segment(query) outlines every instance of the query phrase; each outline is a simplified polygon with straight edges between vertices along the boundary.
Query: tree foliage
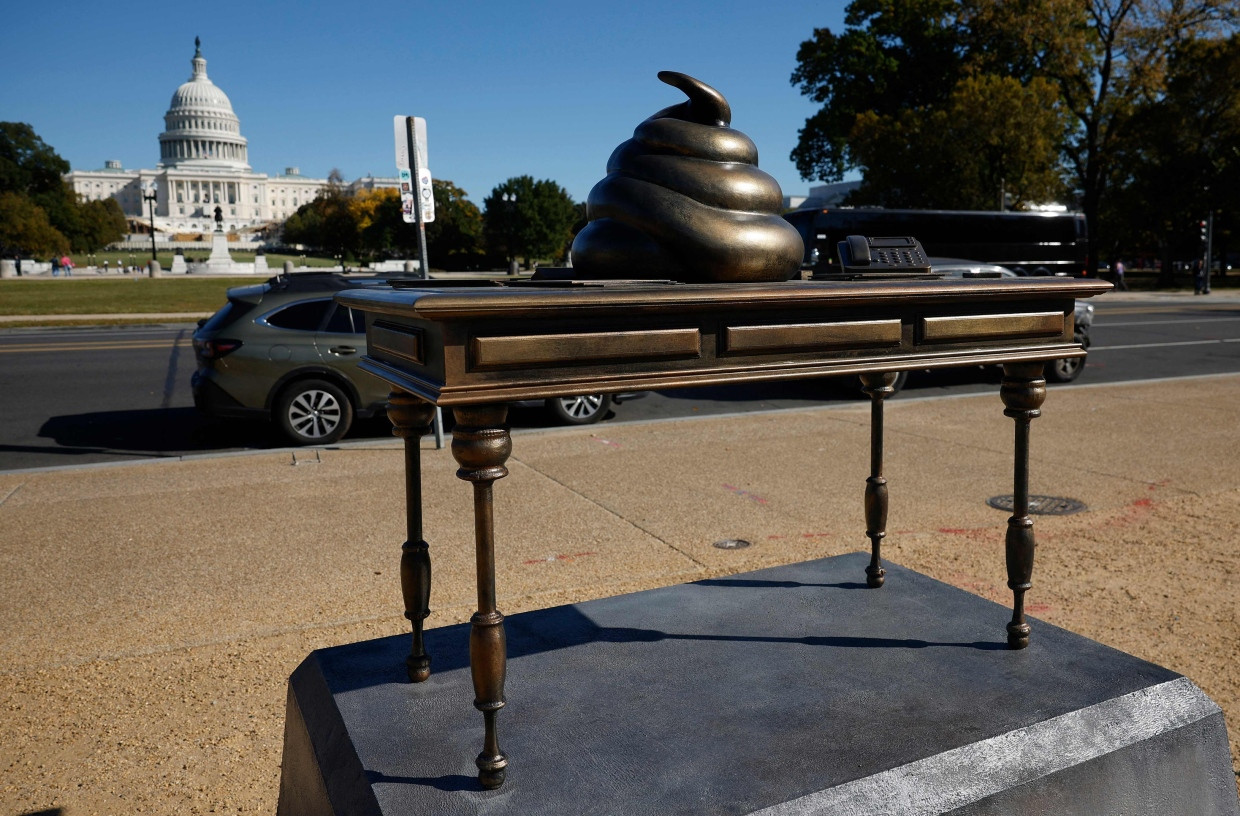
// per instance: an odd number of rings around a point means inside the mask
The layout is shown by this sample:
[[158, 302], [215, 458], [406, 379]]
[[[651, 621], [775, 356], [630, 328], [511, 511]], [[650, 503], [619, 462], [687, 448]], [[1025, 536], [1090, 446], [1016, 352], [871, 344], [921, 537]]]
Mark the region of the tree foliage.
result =
[[813, 38], [801, 44], [791, 82], [821, 107], [800, 130], [798, 143], [791, 156], [803, 178], [833, 181], [860, 163], [851, 151], [850, 138], [858, 116], [867, 113], [880, 117], [894, 117], [903, 111], [929, 108], [943, 103], [962, 74], [964, 58], [955, 0], [853, 0], [846, 10], [845, 29], [840, 35], [824, 28], [813, 30]]
[[863, 172], [864, 184], [851, 198], [857, 203], [924, 208], [994, 209], [999, 206], [1001, 195], [1012, 208], [1059, 199], [1066, 189], [1056, 158], [1059, 140], [1067, 126], [1067, 114], [1058, 103], [1055, 89], [1042, 79], [1023, 86], [1013, 78], [980, 74], [964, 77], [939, 108], [909, 109], [882, 117], [871, 110], [858, 115], [851, 134], [850, 151]]
[[566, 256], [578, 218], [578, 208], [565, 189], [551, 180], [534, 180], [530, 175], [512, 177], [494, 188], [484, 202], [484, 234], [488, 250], [510, 260], [523, 259], [527, 266], [539, 259], [558, 261]]
[[1240, 222], [1240, 87], [1240, 36], [1225, 38], [1201, 38], [1185, 44], [1168, 60], [1166, 93], [1154, 101], [1138, 107], [1116, 152], [1116, 164], [1125, 171], [1114, 179], [1119, 194], [1108, 200], [1103, 219], [1115, 225], [1113, 232], [1118, 246], [1146, 247], [1168, 260], [1201, 257], [1200, 222], [1215, 211], [1215, 248], [1235, 248], [1233, 235]]
[[1171, 65], [1197, 41], [1233, 31], [1238, 8], [1231, 0], [856, 0], [848, 6], [845, 31], [838, 35], [820, 28], [799, 50], [792, 82], [823, 108], [807, 120], [792, 156], [803, 177], [837, 180], [849, 169], [863, 169], [866, 193], [876, 201], [927, 206], [996, 206], [999, 182], [1020, 201], [1037, 201], [1056, 189], [1059, 178], [1066, 178], [1096, 237], [1117, 234], [1117, 225], [1107, 221], [1106, 197], [1109, 189], [1131, 185], [1133, 168], [1125, 164], [1140, 112], [1179, 92], [1168, 80]]
[[89, 252], [121, 239], [126, 231], [126, 222], [118, 203], [113, 200], [81, 202], [62, 177], [70, 168], [69, 164], [38, 136], [32, 127], [27, 123], [0, 122], [0, 193], [6, 194], [3, 210], [0, 214], [0, 243], [6, 253], [14, 251], [40, 255], [58, 254], [70, 251]]
[[0, 192], [0, 247], [5, 255], [15, 252], [41, 257], [64, 254], [70, 250], [66, 237], [52, 226], [45, 211], [24, 194], [12, 191]]
[[[349, 197], [341, 184], [330, 184], [317, 198], [301, 207], [284, 224], [283, 237], [286, 242], [322, 249], [331, 254], [365, 260], [397, 257], [418, 258], [417, 226], [403, 221], [399, 193], [394, 188], [365, 191]], [[460, 269], [477, 265], [481, 256], [482, 215], [465, 191], [446, 180], [434, 180], [433, 185], [435, 204], [435, 221], [425, 225], [428, 262], [439, 268]]]

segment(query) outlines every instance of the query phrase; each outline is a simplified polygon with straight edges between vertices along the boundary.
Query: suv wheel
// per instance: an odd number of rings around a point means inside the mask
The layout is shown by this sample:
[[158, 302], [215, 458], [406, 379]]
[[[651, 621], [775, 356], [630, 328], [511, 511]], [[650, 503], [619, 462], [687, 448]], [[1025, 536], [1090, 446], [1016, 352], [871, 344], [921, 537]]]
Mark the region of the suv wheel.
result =
[[565, 424], [580, 425], [591, 424], [599, 421], [606, 413], [610, 406], [610, 396], [605, 394], [592, 394], [548, 399], [546, 403], [547, 410], [560, 422]]
[[[1067, 383], [1075, 381], [1080, 375], [1086, 363], [1086, 357], [1075, 357], [1053, 360], [1047, 362], [1044, 369], [1044, 375], [1047, 380], [1058, 383]], [[1086, 344], [1079, 332], [1074, 339], [1082, 345]]]
[[276, 418], [283, 432], [297, 445], [330, 444], [340, 439], [350, 428], [353, 417], [353, 408], [349, 399], [338, 386], [324, 380], [302, 380], [294, 383], [281, 392], [276, 409]]

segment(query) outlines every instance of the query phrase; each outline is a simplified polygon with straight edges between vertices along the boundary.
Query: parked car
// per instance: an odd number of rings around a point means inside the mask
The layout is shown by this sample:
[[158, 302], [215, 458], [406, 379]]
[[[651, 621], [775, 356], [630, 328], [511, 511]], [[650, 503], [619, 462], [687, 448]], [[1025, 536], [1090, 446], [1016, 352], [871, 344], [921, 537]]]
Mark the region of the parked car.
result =
[[[302, 273], [276, 276], [262, 284], [230, 288], [226, 303], [212, 317], [201, 322], [192, 339], [198, 366], [191, 379], [195, 405], [204, 412], [222, 418], [265, 418], [275, 422], [294, 445], [329, 444], [345, 436], [356, 417], [367, 418], [385, 410], [390, 385], [358, 368], [365, 349], [364, 315], [334, 300], [335, 293], [348, 288], [381, 286], [387, 279], [348, 277], [333, 273]], [[514, 404], [543, 406], [557, 422], [568, 424], [589, 424], [604, 417], [613, 403], [645, 395], [633, 393], [616, 395], [590, 394]]]
[[933, 272], [942, 274], [947, 277], [968, 278], [999, 278], [1020, 277], [1017, 272], [999, 265], [962, 259], [933, 257], [928, 259]]
[[[1022, 277], [1016, 272], [1003, 266], [964, 259], [932, 257], [928, 259], [932, 270], [947, 277], [989, 279]], [[1049, 361], [1045, 366], [1044, 375], [1048, 381], [1062, 383], [1071, 382], [1079, 377], [1085, 365], [1086, 356]], [[1095, 308], [1092, 304], [1079, 300], [1075, 303], [1074, 318], [1074, 340], [1087, 349], [1090, 344], [1090, 332]], [[909, 372], [903, 371], [898, 374], [894, 387], [897, 392], [907, 384]]]

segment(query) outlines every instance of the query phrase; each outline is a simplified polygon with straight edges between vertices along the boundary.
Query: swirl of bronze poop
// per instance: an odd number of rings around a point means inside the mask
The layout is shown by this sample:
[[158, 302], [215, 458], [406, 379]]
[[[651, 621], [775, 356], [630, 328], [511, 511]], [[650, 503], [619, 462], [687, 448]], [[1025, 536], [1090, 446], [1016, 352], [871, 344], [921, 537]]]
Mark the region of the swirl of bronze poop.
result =
[[689, 99], [655, 113], [636, 127], [633, 137], [616, 147], [607, 163], [607, 175], [592, 188], [587, 201], [588, 223], [573, 241], [571, 255], [575, 278], [666, 279], [687, 282], [764, 282], [788, 280], [799, 268], [805, 247], [799, 233], [781, 217], [782, 193], [774, 178], [757, 168], [757, 147], [746, 135], [730, 127], [731, 107], [723, 95], [710, 86], [680, 72], [662, 71], [657, 78], [683, 91]]

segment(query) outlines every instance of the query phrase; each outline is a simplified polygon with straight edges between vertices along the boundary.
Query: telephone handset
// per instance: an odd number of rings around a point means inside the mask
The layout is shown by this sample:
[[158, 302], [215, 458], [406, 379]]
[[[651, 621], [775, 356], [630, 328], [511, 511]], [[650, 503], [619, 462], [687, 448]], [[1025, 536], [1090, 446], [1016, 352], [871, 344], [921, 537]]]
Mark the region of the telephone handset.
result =
[[849, 276], [890, 276], [930, 275], [931, 269], [921, 244], [914, 237], [867, 237], [859, 235], [851, 235], [837, 245], [842, 271]]

